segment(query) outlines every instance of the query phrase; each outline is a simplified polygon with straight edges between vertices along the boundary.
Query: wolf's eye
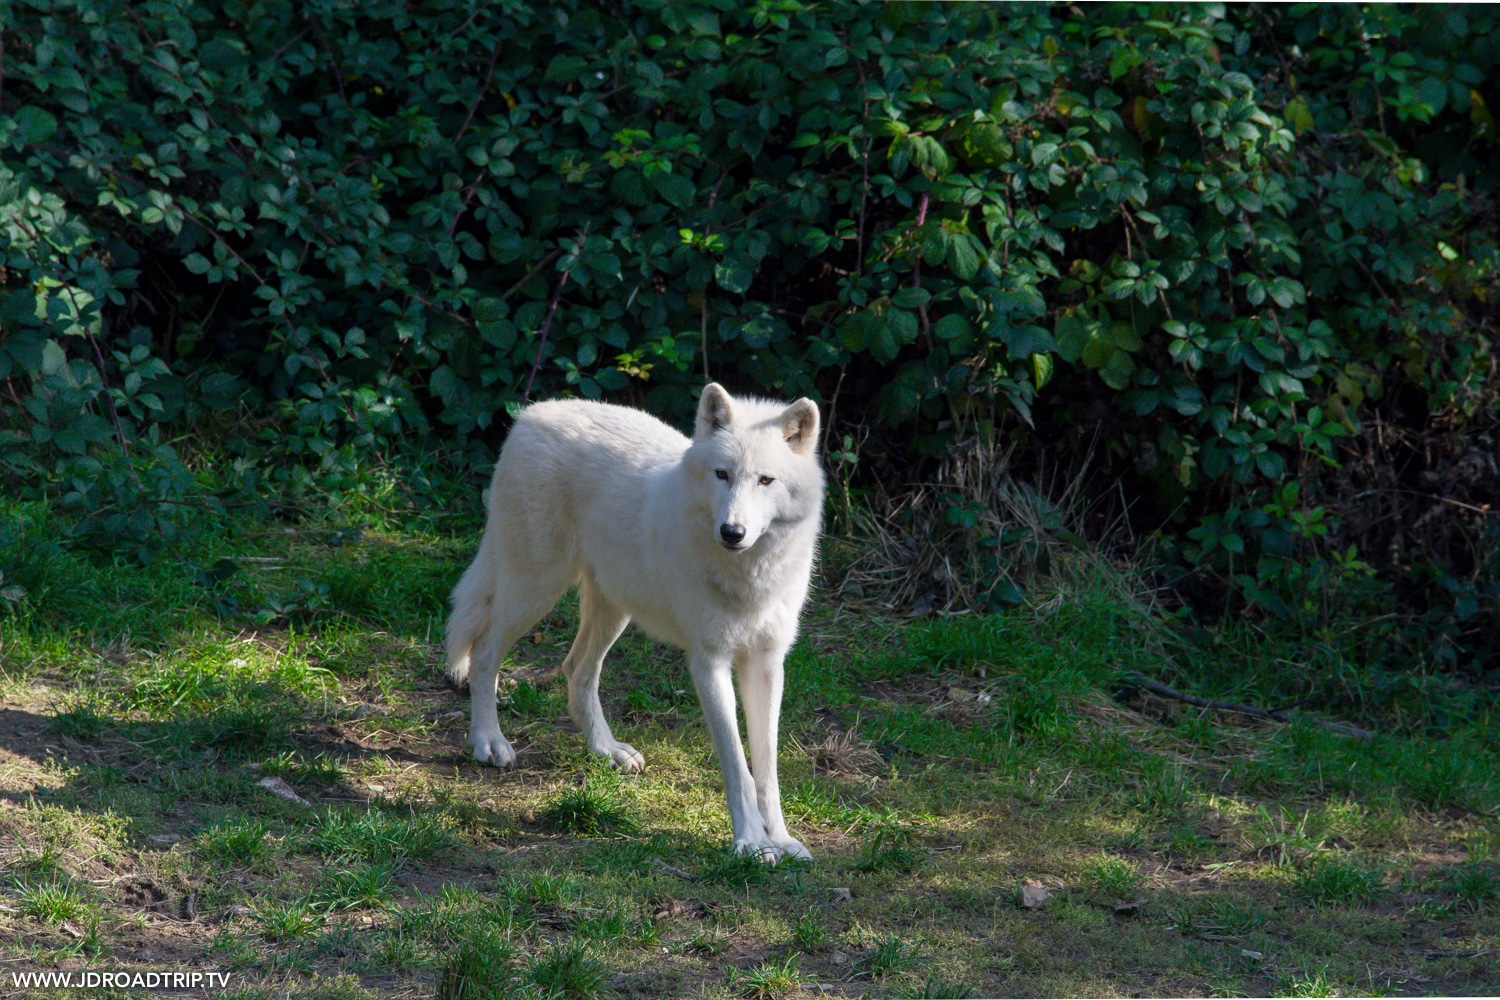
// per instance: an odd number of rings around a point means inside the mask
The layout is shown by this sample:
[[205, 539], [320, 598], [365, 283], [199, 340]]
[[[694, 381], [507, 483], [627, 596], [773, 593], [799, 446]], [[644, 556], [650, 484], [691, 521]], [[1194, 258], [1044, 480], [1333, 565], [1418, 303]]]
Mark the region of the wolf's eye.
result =
[[767, 476], [761, 476], [758, 483], [762, 486], [769, 486], [775, 481], [773, 477]]
[[718, 479], [727, 481], [729, 477], [727, 471], [721, 469], [719, 470], [715, 470], [715, 474]]

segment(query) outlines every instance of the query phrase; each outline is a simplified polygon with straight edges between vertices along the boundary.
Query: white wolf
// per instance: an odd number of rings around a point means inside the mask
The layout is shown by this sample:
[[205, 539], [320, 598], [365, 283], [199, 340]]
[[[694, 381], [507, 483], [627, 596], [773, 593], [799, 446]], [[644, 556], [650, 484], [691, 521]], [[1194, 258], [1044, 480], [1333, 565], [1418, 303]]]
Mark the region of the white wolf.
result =
[[[721, 764], [736, 850], [774, 861], [784, 856], [811, 857], [784, 825], [777, 780], [777, 734], [785, 654], [794, 641], [820, 529], [824, 479], [817, 457], [819, 409], [806, 397], [790, 404], [732, 397], [716, 383], [703, 389], [692, 440], [639, 410], [580, 400], [542, 402], [524, 409], [510, 433], [494, 471], [485, 530], [476, 557], [454, 590], [446, 637], [449, 675], [457, 682], [469, 676], [472, 703], [469, 742], [478, 761], [504, 767], [513, 764], [516, 754], [500, 729], [496, 704], [497, 673], [507, 651], [575, 584], [580, 592], [581, 626], [564, 663], [570, 713], [591, 750], [628, 772], [642, 769], [645, 760], [636, 749], [615, 739], [601, 711], [598, 688], [603, 657], [629, 621], [688, 652], [690, 672]], [[737, 678], [746, 721], [753, 779], [741, 745], [731, 675]]]

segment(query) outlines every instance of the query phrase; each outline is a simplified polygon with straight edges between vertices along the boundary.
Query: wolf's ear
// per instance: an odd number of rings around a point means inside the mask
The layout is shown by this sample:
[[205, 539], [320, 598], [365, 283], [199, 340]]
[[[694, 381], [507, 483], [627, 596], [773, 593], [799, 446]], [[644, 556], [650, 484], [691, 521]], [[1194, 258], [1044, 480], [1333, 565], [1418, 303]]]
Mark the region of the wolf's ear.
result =
[[719, 429], [729, 426], [733, 417], [733, 411], [731, 398], [725, 389], [717, 383], [711, 383], [703, 389], [696, 418], [694, 440], [706, 439]]
[[782, 415], [782, 428], [785, 439], [793, 452], [802, 455], [812, 454], [817, 442], [820, 422], [818, 406], [809, 399], [804, 397], [789, 405]]

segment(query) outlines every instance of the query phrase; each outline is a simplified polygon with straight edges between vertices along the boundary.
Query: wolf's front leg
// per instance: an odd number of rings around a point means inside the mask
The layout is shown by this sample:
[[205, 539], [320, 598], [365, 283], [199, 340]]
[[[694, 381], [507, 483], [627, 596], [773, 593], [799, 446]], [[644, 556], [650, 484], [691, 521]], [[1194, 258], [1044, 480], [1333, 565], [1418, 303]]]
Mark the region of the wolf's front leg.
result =
[[779, 714], [783, 688], [783, 650], [751, 650], [742, 652], [736, 659], [736, 670], [746, 723], [758, 809], [763, 818], [765, 835], [781, 854], [807, 860], [811, 859], [810, 851], [787, 832], [780, 804], [777, 770], [777, 753]]
[[731, 672], [731, 659], [726, 655], [695, 652], [691, 657], [690, 670], [709, 731], [719, 759], [724, 780], [727, 804], [731, 816], [735, 851], [741, 854], [752, 854], [772, 863], [785, 853], [767, 836], [765, 823], [756, 800], [755, 788], [739, 737]]
[[471, 715], [468, 741], [476, 761], [504, 768], [512, 767], [516, 760], [516, 752], [503, 734], [498, 720], [497, 697], [498, 664], [494, 656], [476, 657], [471, 662], [470, 684], [471, 698]]

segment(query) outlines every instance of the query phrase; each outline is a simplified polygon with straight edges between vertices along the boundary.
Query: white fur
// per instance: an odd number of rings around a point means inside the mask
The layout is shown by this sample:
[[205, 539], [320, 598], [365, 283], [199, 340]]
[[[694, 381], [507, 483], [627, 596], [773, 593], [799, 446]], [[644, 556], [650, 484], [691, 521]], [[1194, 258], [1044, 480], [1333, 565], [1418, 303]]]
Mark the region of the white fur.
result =
[[[816, 454], [819, 414], [807, 398], [791, 404], [732, 397], [713, 383], [703, 391], [693, 440], [639, 410], [580, 400], [541, 402], [521, 412], [494, 469], [487, 522], [477, 555], [454, 591], [446, 636], [450, 677], [471, 681], [470, 743], [478, 761], [504, 767], [515, 762], [515, 752], [500, 730], [496, 705], [496, 675], [507, 651], [575, 584], [580, 590], [581, 626], [564, 663], [570, 710], [590, 749], [630, 772], [645, 767], [641, 753], [615, 739], [602, 713], [597, 687], [604, 654], [631, 620], [657, 638], [683, 648], [721, 766], [736, 850], [770, 859], [811, 856], [787, 831], [778, 798], [776, 747], [785, 654], [794, 641], [820, 529], [824, 481]], [[753, 778], [740, 742], [731, 675], [737, 680], [745, 714]], [[745, 529], [736, 549], [726, 544], [720, 530], [725, 524]]]

